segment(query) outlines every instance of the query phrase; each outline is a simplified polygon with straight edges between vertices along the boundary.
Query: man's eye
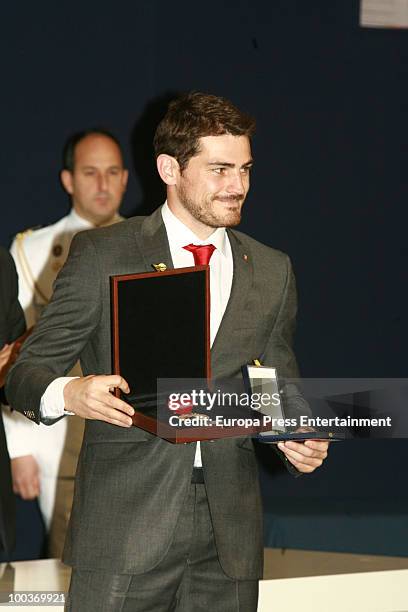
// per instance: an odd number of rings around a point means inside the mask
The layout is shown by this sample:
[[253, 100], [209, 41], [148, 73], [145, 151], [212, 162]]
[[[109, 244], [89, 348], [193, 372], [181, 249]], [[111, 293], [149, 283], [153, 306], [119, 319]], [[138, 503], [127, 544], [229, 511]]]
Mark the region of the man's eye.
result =
[[94, 171], [90, 170], [86, 171], [84, 173], [85, 176], [93, 176], [95, 174]]
[[249, 174], [251, 169], [251, 167], [244, 167], [242, 168], [241, 169], [241, 173], [245, 175]]
[[218, 167], [220, 168], [214, 168], [213, 171], [217, 174], [221, 175], [225, 174], [226, 170], [226, 168], [222, 167]]
[[115, 176], [119, 174], [120, 172], [118, 168], [113, 168], [109, 170], [109, 174], [113, 175]]

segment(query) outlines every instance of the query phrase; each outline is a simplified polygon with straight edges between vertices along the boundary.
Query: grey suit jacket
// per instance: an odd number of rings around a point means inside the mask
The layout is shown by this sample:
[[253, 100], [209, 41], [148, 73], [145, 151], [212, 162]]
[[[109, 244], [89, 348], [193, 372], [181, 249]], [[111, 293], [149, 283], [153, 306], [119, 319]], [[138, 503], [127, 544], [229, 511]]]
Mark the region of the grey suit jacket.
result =
[[[137, 428], [124, 429], [98, 421], [87, 420], [77, 473], [73, 510], [64, 555], [65, 562], [78, 567], [136, 574], [147, 571], [159, 563], [168, 549], [190, 481], [196, 444], [173, 445]], [[53, 298], [9, 376], [7, 391], [14, 408], [25, 407], [25, 414], [38, 422], [41, 396], [52, 381], [70, 370], [79, 356], [84, 375], [111, 373], [110, 293], [109, 275], [152, 271], [152, 263], [163, 262], [172, 267], [170, 251], [160, 208], [149, 217], [136, 217], [115, 226], [80, 233], [73, 241], [69, 257], [55, 284]], [[296, 377], [297, 369], [292, 347], [292, 335], [295, 323], [296, 301], [294, 281], [288, 257], [238, 232], [228, 230], [234, 261], [234, 274], [230, 299], [212, 350], [212, 373], [215, 378], [239, 375], [241, 366], [256, 357], [277, 367], [281, 376]], [[225, 573], [234, 579], [257, 579], [262, 573], [262, 512], [255, 455], [252, 440], [241, 438], [202, 442], [203, 469], [219, 558]], [[292, 403], [302, 405], [302, 399], [294, 397]]]

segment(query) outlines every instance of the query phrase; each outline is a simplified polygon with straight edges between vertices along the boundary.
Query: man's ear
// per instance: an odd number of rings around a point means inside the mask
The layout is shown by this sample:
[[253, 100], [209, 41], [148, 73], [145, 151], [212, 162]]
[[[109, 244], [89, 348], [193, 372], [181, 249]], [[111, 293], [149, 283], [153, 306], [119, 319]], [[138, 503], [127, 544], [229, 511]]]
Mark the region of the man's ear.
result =
[[165, 184], [169, 186], [176, 184], [180, 175], [180, 169], [177, 160], [173, 157], [166, 154], [160, 154], [156, 160], [158, 172], [161, 178]]
[[73, 180], [72, 173], [65, 169], [63, 171], [62, 169], [60, 176], [61, 182], [64, 188], [69, 195], [73, 195]]

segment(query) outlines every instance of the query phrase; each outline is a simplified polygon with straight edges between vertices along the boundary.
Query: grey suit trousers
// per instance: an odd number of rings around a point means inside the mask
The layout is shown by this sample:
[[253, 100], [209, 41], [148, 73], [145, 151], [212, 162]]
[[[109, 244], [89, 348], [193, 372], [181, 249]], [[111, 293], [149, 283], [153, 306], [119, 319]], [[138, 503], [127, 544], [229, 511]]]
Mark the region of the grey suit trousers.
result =
[[[204, 484], [192, 484], [185, 499], [172, 542], [163, 560], [150, 571], [139, 575], [117, 574], [73, 569], [70, 589], [65, 610], [69, 612], [87, 612], [93, 610], [101, 612], [210, 612], [257, 612], [258, 582], [254, 580], [237, 581], [230, 578], [222, 571], [217, 554], [206, 492]], [[156, 527], [152, 523], [151, 530]]]

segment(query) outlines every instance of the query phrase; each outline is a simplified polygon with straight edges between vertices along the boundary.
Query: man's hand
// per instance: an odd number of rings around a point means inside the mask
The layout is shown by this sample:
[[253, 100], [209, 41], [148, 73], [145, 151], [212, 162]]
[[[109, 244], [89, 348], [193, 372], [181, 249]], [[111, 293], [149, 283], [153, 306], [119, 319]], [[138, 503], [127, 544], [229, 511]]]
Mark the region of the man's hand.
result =
[[19, 495], [25, 500], [31, 500], [36, 498], [40, 493], [39, 467], [37, 462], [32, 455], [25, 456], [17, 457], [11, 460], [11, 468], [14, 494], [15, 493]]
[[5, 344], [0, 351], [0, 388], [4, 386], [6, 378], [8, 371], [15, 360], [18, 354], [18, 350], [16, 350], [15, 343]]
[[119, 375], [92, 375], [71, 380], [65, 385], [64, 392], [65, 409], [81, 417], [96, 420], [100, 420], [123, 427], [129, 427], [133, 424], [130, 417], [134, 415], [134, 410], [129, 404], [114, 396], [110, 391], [115, 388], [119, 388], [125, 393], [129, 393], [129, 387], [127, 382]]
[[324, 460], [327, 456], [329, 442], [321, 440], [307, 440], [303, 442], [288, 441], [284, 442], [279, 442], [277, 446], [286, 456], [289, 461], [302, 473], [311, 473], [317, 468], [321, 466]]

